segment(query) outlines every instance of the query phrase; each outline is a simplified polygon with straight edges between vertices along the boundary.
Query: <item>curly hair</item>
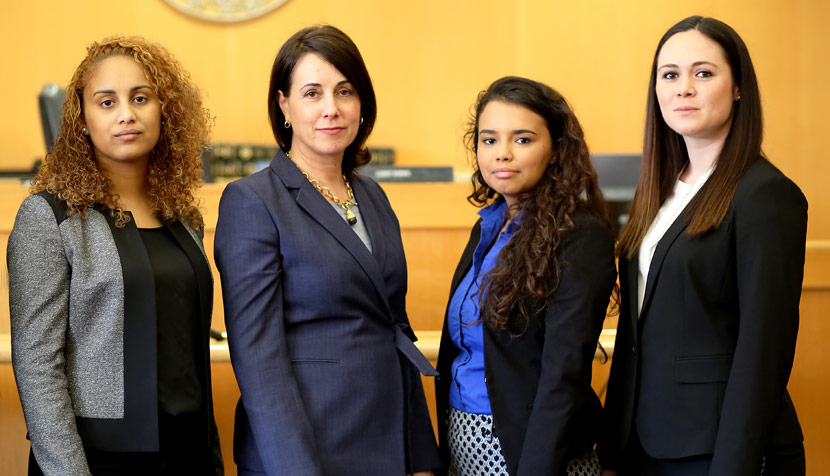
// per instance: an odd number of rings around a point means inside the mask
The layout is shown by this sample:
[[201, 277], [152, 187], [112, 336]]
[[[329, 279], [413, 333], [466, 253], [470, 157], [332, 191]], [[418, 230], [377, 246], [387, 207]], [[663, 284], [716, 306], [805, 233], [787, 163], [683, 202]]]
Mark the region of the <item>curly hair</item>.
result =
[[45, 190], [56, 195], [67, 203], [67, 216], [78, 215], [85, 218], [87, 208], [97, 204], [111, 209], [118, 227], [124, 227], [131, 218], [120, 204], [118, 195], [113, 191], [111, 182], [102, 172], [97, 164], [91, 139], [83, 131], [85, 126], [83, 92], [100, 61], [113, 56], [128, 56], [139, 63], [161, 103], [161, 128], [159, 140], [151, 152], [147, 172], [148, 194], [153, 211], [164, 221], [183, 220], [195, 227], [203, 226], [194, 191], [202, 184], [201, 152], [207, 144], [212, 119], [203, 104], [199, 90], [192, 82], [189, 75], [166, 48], [137, 36], [115, 36], [91, 44], [67, 87], [59, 131], [52, 152], [47, 154], [31, 184], [30, 193], [37, 193]]
[[[465, 144], [472, 157], [474, 191], [467, 199], [479, 208], [491, 202], [499, 194], [485, 182], [476, 160], [479, 132], [479, 119], [487, 104], [493, 101], [501, 101], [526, 108], [542, 117], [546, 122], [552, 141], [555, 160], [551, 161], [541, 179], [533, 189], [519, 195], [511, 214], [521, 213], [521, 225], [509, 242], [501, 251], [496, 264], [484, 277], [480, 289], [487, 292], [479, 294], [481, 318], [491, 328], [506, 331], [513, 335], [521, 334], [526, 330], [537, 304], [548, 302], [559, 285], [562, 264], [556, 254], [564, 233], [574, 229], [572, 217], [578, 209], [583, 209], [601, 219], [611, 229], [606, 208], [590, 158], [583, 131], [575, 115], [561, 94], [545, 84], [519, 77], [504, 77], [491, 84], [487, 90], [480, 93], [465, 135]], [[516, 308], [520, 311], [518, 317], [513, 312]]]

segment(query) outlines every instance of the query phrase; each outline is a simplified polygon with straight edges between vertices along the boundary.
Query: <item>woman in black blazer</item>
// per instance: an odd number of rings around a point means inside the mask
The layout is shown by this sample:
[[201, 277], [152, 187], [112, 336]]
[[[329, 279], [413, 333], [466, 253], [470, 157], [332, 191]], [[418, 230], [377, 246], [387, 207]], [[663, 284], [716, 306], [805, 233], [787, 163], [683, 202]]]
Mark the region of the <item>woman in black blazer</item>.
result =
[[479, 97], [466, 139], [475, 158], [471, 202], [483, 207], [454, 276], [438, 359], [440, 376], [436, 385], [443, 462], [451, 474], [463, 476], [500, 475], [520, 476], [599, 475], [600, 468], [592, 449], [598, 436], [600, 403], [590, 384], [592, 363], [616, 276], [612, 236], [580, 124], [562, 96], [548, 86], [525, 78], [507, 77], [496, 81]]
[[202, 244], [202, 218], [196, 206], [194, 192], [201, 182], [201, 152], [208, 138], [210, 117], [186, 72], [165, 48], [139, 37], [114, 37], [92, 44], [67, 87], [59, 133], [55, 145], [32, 180], [31, 195], [21, 204], [8, 245], [9, 283], [13, 366], [31, 444], [28, 474], [64, 476], [145, 474], [164, 475], [215, 475], [224, 473], [212, 406], [208, 336], [211, 318], [213, 291], [211, 272]]
[[619, 243], [622, 306], [606, 403], [606, 426], [599, 449], [604, 468], [622, 475], [796, 476], [805, 474], [802, 436], [794, 406], [786, 390], [796, 343], [807, 224], [807, 203], [799, 188], [763, 157], [761, 104], [755, 73], [746, 46], [732, 28], [712, 18], [690, 17], [673, 26], [661, 39], [654, 59], [649, 89], [644, 150], [640, 180], [629, 220]]

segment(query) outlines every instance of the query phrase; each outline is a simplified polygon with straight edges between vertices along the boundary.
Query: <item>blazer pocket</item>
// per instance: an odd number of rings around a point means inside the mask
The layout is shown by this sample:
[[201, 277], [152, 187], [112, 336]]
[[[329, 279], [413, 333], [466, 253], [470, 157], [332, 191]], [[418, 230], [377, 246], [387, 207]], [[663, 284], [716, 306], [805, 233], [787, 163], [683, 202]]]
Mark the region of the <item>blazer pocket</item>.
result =
[[694, 357], [677, 357], [675, 360], [675, 378], [678, 383], [721, 383], [727, 381], [731, 371], [733, 357], [730, 355], [722, 355], [720, 356]]
[[332, 359], [310, 358], [299, 358], [295, 359], [291, 359], [292, 365], [339, 365], [341, 360], [337, 359]]

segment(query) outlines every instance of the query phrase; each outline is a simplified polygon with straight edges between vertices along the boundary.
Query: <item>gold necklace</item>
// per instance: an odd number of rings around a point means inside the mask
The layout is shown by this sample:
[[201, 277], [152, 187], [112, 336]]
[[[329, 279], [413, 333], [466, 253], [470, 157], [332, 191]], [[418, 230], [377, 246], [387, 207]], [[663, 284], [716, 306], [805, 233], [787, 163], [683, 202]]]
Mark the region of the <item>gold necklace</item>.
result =
[[318, 180], [311, 177], [292, 159], [290, 151], [286, 153], [286, 154], [305, 177], [322, 195], [345, 210], [346, 218], [347, 222], [352, 226], [357, 223], [357, 216], [348, 208], [351, 206], [358, 206], [357, 202], [355, 201], [352, 188], [346, 176], [342, 176], [346, 187], [349, 198], [348, 200], [342, 201], [333, 194], [329, 188], [321, 185]]

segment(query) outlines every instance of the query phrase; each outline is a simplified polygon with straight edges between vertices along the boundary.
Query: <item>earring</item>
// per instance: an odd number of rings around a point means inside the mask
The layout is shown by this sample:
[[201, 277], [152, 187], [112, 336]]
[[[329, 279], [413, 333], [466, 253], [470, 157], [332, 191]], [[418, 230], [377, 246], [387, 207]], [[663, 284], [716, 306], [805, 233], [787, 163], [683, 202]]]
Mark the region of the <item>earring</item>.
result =
[[736, 100], [738, 100], [738, 102], [741, 98], [741, 95], [740, 94], [738, 95]]
[[86, 127], [83, 127], [82, 130], [82, 132], [84, 135], [88, 135], [88, 131]]
[[360, 121], [359, 121], [361, 125], [364, 123], [364, 118], [362, 117], [360, 117]]
[[291, 126], [290, 122], [286, 119], [284, 122], [284, 127], [285, 129], [289, 129]]

